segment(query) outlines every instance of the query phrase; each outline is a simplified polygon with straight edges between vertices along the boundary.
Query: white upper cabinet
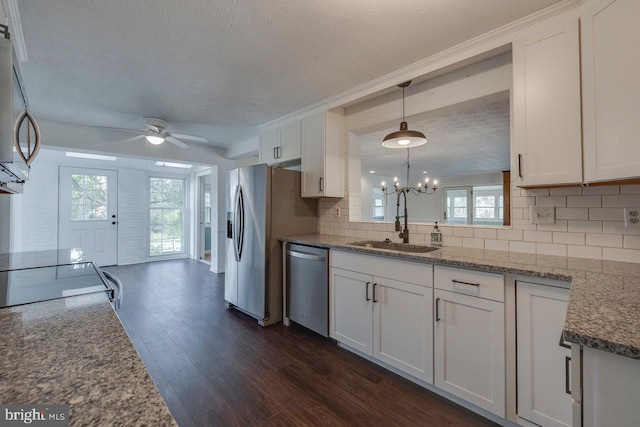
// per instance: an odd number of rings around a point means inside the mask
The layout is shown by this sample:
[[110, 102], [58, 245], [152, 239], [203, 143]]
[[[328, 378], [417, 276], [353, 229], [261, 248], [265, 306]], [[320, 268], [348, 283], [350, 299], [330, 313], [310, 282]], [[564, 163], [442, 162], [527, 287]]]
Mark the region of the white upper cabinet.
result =
[[513, 42], [513, 125], [512, 176], [515, 183], [520, 186], [530, 186], [582, 183], [580, 85], [579, 28], [577, 18], [558, 25], [542, 24], [539, 30]]
[[294, 161], [300, 159], [301, 151], [301, 124], [299, 120], [286, 125], [271, 130], [260, 135], [260, 163], [266, 163], [270, 165], [275, 164], [280, 164]]
[[315, 114], [302, 120], [302, 157], [301, 162], [302, 184], [302, 197], [344, 197], [344, 159], [342, 151], [343, 116], [331, 111], [326, 111]]
[[588, 5], [583, 12], [581, 20], [583, 117], [584, 157], [584, 177], [586, 182], [623, 179], [640, 177], [640, 84], [638, 84], [638, 71], [640, 67], [640, 50], [637, 45], [640, 38], [640, 27], [637, 22], [640, 15], [640, 0], [601, 0]]

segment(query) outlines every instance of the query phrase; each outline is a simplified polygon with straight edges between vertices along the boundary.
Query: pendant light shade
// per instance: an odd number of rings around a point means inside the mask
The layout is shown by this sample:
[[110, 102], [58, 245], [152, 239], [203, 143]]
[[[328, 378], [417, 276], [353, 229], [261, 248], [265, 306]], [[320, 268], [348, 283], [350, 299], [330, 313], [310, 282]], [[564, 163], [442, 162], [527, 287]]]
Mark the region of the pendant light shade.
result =
[[402, 121], [400, 124], [400, 130], [389, 134], [382, 141], [381, 145], [386, 148], [410, 148], [420, 146], [426, 144], [427, 140], [424, 134], [418, 131], [410, 130], [409, 131], [407, 123], [404, 118], [405, 114], [404, 101], [404, 88], [410, 85], [411, 81], [410, 81], [399, 84], [398, 86], [402, 88], [403, 92], [402, 99]]

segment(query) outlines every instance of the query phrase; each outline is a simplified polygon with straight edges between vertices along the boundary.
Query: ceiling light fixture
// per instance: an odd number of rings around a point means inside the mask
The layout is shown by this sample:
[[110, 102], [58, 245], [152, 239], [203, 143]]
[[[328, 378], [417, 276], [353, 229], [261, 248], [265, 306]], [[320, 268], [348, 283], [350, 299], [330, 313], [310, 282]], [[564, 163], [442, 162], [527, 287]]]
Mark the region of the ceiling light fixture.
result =
[[164, 138], [160, 136], [150, 135], [146, 135], [145, 137], [149, 143], [153, 144], [154, 145], [159, 145], [163, 143], [164, 142]]
[[427, 140], [424, 134], [418, 131], [409, 130], [407, 123], [405, 120], [405, 100], [404, 89], [410, 85], [412, 81], [408, 81], [397, 85], [402, 88], [402, 121], [400, 125], [400, 130], [389, 134], [383, 139], [382, 146], [388, 148], [410, 148], [420, 146], [425, 144]]

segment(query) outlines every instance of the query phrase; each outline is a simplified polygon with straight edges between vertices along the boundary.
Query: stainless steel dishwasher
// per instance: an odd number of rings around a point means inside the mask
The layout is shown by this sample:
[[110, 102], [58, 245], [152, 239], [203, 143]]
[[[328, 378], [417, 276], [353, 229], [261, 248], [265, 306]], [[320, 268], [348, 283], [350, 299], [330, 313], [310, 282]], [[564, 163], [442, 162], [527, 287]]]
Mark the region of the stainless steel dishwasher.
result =
[[303, 326], [324, 336], [328, 336], [328, 309], [329, 305], [328, 292], [328, 250], [319, 248], [288, 243], [287, 248], [287, 276], [288, 308], [289, 319]]

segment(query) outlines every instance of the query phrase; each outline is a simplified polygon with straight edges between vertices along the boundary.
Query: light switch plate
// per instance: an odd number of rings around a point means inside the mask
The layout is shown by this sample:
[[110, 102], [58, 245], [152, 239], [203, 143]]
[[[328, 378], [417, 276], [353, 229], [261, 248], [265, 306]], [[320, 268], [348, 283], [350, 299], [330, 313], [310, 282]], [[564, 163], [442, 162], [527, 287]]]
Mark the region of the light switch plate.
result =
[[555, 224], [555, 206], [530, 206], [530, 224]]

